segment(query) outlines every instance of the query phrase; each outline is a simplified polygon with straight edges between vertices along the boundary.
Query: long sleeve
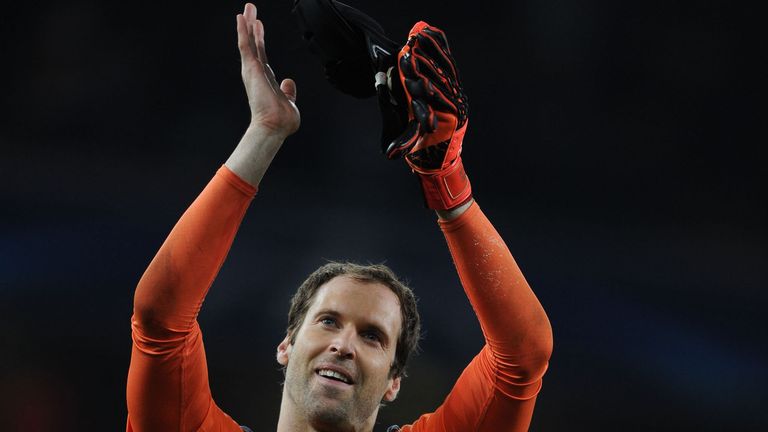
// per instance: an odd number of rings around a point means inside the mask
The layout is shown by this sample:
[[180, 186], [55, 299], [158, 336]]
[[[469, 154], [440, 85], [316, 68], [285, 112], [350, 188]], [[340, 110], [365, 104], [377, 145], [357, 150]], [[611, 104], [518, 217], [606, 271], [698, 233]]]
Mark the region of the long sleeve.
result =
[[402, 427], [403, 431], [413, 432], [526, 431], [529, 426], [535, 402], [552, 349], [552, 332], [547, 316], [522, 274], [506, 245], [475, 202], [464, 214], [453, 220], [439, 222], [446, 239], [464, 289], [479, 320], [486, 342], [485, 346], [466, 368], [443, 403], [435, 412], [423, 415], [415, 423]]
[[210, 391], [202, 335], [196, 319], [206, 295], [227, 255], [240, 224], [256, 190], [223, 166], [177, 223], [140, 280], [135, 292], [132, 325], [133, 348], [127, 386], [128, 420], [127, 431], [241, 431], [238, 425], [214, 404]]

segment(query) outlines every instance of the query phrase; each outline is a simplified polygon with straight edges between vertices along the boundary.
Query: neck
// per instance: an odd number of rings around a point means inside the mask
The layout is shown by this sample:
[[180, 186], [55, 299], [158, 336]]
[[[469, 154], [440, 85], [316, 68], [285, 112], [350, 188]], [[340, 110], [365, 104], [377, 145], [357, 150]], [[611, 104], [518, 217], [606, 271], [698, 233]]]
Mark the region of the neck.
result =
[[301, 410], [287, 394], [285, 388], [283, 388], [280, 412], [277, 427], [277, 432], [372, 432], [378, 409], [361, 425], [348, 424], [342, 427], [337, 424], [324, 424], [309, 418], [303, 410]]

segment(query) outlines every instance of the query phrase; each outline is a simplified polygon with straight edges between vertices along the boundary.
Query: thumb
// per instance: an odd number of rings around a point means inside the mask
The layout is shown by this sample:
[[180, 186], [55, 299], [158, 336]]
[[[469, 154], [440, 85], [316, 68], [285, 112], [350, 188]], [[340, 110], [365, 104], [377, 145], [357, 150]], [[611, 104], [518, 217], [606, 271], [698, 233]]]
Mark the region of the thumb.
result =
[[395, 159], [410, 151], [410, 150], [416, 143], [421, 133], [420, 123], [413, 118], [408, 124], [403, 132], [391, 142], [385, 151], [386, 156], [390, 159]]
[[296, 103], [297, 95], [297, 87], [295, 81], [289, 78], [287, 78], [282, 81], [280, 85], [280, 89], [291, 102]]

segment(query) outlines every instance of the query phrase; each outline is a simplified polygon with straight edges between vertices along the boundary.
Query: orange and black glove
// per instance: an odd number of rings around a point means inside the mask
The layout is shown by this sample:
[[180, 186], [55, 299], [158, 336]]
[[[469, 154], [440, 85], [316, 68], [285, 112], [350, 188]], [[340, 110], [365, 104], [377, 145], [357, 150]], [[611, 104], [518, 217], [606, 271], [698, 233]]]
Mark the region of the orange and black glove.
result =
[[406, 100], [402, 109], [407, 108], [407, 124], [402, 132], [391, 141], [383, 143], [385, 155], [391, 159], [403, 156], [410, 167], [419, 176], [427, 207], [438, 210], [449, 210], [467, 202], [472, 198], [471, 186], [464, 170], [461, 158], [462, 143], [468, 123], [468, 102], [462, 88], [458, 72], [445, 35], [443, 31], [420, 20], [412, 27], [407, 42], [398, 55], [399, 78], [402, 89], [393, 89], [393, 95], [400, 93]]

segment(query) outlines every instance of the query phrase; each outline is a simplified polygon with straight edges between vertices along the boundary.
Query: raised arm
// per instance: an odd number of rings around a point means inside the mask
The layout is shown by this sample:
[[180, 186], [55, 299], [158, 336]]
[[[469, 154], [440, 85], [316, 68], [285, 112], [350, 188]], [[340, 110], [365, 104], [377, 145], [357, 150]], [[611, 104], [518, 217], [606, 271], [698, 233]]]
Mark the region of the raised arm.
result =
[[425, 426], [436, 423], [445, 424], [445, 431], [528, 431], [537, 394], [552, 351], [552, 332], [547, 316], [503, 240], [475, 202], [459, 216], [450, 220], [439, 220], [463, 287], [479, 320], [486, 342], [485, 346], [464, 371], [441, 407], [433, 414], [422, 419], [424, 429], [418, 423], [414, 424], [413, 431], [433, 430]]
[[427, 206], [436, 211], [464, 289], [478, 317], [487, 344], [465, 370], [443, 404], [433, 413], [424, 415], [414, 423], [403, 427], [404, 431], [418, 432], [437, 431], [455, 432], [478, 431], [527, 431], [534, 405], [552, 349], [552, 332], [546, 314], [521, 272], [505, 243], [472, 198], [472, 189], [461, 160], [462, 145], [468, 122], [468, 105], [446, 37], [442, 31], [421, 21], [411, 29], [407, 43], [399, 52], [398, 65], [403, 95], [408, 112], [408, 127], [388, 145], [386, 151], [389, 158], [403, 156], [413, 172], [419, 177]]
[[278, 85], [266, 61], [263, 26], [256, 16], [256, 8], [248, 3], [242, 15], [237, 15], [237, 33], [242, 62], [242, 74], [251, 110], [251, 123], [237, 147], [224, 165], [179, 220], [141, 278], [135, 292], [132, 322], [133, 348], [127, 386], [128, 431], [180, 431], [207, 430], [240, 431], [239, 426], [216, 406], [211, 396], [201, 332], [197, 323], [197, 317], [207, 292], [225, 259], [257, 186], [284, 139], [299, 127], [299, 113], [295, 104], [297, 87], [289, 78]]

